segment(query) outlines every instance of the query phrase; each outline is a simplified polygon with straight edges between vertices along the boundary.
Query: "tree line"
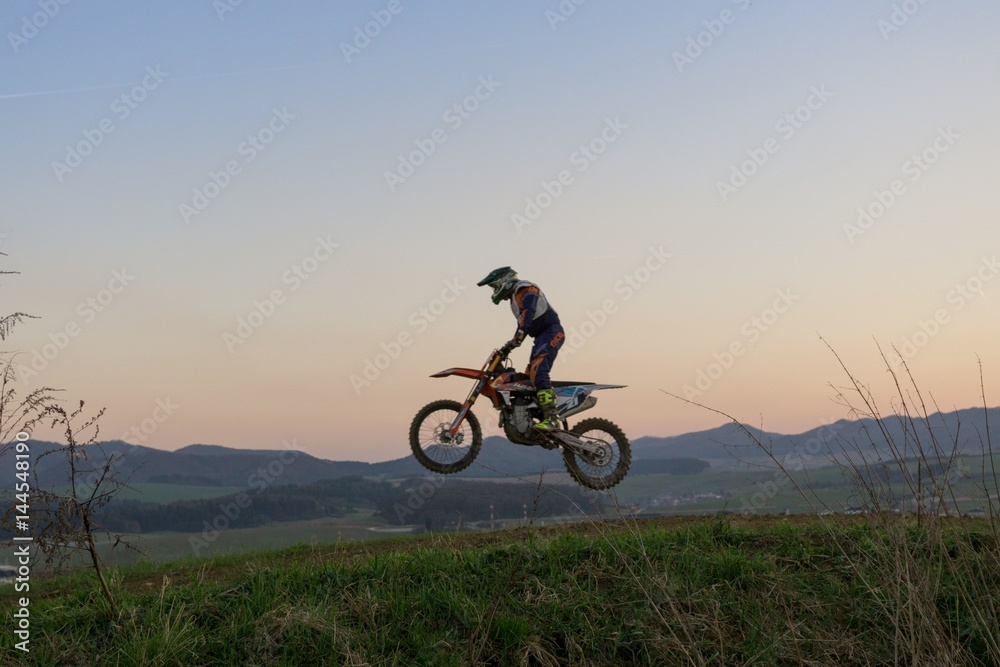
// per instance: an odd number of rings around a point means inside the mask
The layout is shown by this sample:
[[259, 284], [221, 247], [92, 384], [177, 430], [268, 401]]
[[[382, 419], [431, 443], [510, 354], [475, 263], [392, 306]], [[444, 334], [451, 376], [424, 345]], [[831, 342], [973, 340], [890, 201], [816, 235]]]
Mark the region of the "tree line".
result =
[[369, 509], [391, 524], [418, 524], [438, 530], [474, 521], [537, 518], [594, 512], [597, 507], [581, 488], [573, 486], [538, 486], [533, 484], [446, 479], [442, 477], [399, 480], [375, 480], [354, 476], [321, 481], [305, 485], [289, 485], [255, 489], [209, 499], [185, 500], [163, 503], [129, 499], [115, 499], [94, 513], [94, 522], [108, 531], [135, 534], [158, 532], [199, 532], [221, 514], [227, 516], [229, 528], [249, 528], [282, 522], [344, 516], [359, 508]]

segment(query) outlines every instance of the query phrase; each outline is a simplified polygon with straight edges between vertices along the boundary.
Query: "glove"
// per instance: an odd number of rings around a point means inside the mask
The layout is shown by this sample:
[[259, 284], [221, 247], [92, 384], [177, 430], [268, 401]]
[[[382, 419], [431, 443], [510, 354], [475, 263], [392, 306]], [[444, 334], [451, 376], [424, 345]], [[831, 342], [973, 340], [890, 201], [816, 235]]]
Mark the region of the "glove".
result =
[[507, 356], [511, 351], [519, 346], [524, 339], [525, 335], [524, 332], [519, 330], [513, 338], [502, 346], [500, 351], [502, 356]]

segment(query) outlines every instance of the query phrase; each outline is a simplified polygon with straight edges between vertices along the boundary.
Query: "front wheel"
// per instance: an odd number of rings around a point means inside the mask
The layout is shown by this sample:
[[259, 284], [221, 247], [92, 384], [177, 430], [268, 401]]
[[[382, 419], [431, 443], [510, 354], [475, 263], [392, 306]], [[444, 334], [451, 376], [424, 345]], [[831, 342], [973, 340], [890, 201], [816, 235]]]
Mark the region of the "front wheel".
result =
[[435, 473], [444, 474], [456, 473], [468, 467], [477, 456], [482, 446], [482, 435], [478, 420], [470, 410], [467, 414], [457, 434], [453, 435], [447, 432], [463, 405], [454, 400], [437, 400], [423, 407], [412, 420], [409, 433], [410, 446], [414, 456], [421, 465]]
[[624, 432], [612, 422], [599, 418], [592, 418], [581, 421], [569, 431], [580, 439], [599, 446], [601, 451], [598, 455], [574, 451], [568, 447], [563, 448], [564, 462], [569, 473], [579, 484], [594, 490], [607, 490], [619, 483], [626, 475], [630, 465], [630, 444]]

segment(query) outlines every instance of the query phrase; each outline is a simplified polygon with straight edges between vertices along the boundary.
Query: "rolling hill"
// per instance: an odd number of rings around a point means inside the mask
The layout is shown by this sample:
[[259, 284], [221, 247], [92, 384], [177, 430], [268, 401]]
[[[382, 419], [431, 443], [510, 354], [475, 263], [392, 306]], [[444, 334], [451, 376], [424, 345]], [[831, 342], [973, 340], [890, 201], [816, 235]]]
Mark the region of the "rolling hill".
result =
[[[395, 478], [428, 475], [410, 454], [397, 459], [374, 463], [346, 460], [326, 460], [306, 453], [283, 450], [250, 450], [195, 443], [172, 452], [119, 441], [107, 441], [94, 446], [121, 457], [116, 469], [133, 482], [206, 486], [253, 487], [265, 482], [269, 485], [301, 485], [327, 479], [349, 476]], [[767, 463], [770, 457], [733, 423], [718, 428], [670, 437], [639, 437], [632, 440], [633, 476], [663, 471], [667, 462], [693, 459], [709, 462], [714, 468]], [[800, 461], [811, 467], [829, 464], [834, 457], [842, 459], [856, 448], [870, 457], [886, 458], [890, 455], [874, 419], [855, 421], [843, 420], [795, 435], [771, 433], [746, 426], [777, 458]], [[919, 439], [929, 450], [935, 438], [947, 452], [956, 440], [963, 454], [982, 453], [988, 424], [991, 433], [1000, 433], [1000, 408], [963, 410], [931, 415], [928, 428], [922, 424], [915, 432], [906, 428], [904, 420], [891, 417], [884, 421], [893, 439], [905, 450], [913, 448]], [[564, 469], [560, 452], [512, 444], [500, 436], [487, 437], [477, 462], [456, 476], [470, 478], [517, 476]], [[38, 475], [42, 485], [62, 485], [66, 479], [66, 459], [53, 453], [62, 446], [51, 442], [32, 441]], [[0, 456], [0, 484], [12, 489], [14, 478], [13, 452], [9, 451]], [[871, 447], [869, 436], [880, 446]], [[409, 449], [401, 444], [401, 452]]]

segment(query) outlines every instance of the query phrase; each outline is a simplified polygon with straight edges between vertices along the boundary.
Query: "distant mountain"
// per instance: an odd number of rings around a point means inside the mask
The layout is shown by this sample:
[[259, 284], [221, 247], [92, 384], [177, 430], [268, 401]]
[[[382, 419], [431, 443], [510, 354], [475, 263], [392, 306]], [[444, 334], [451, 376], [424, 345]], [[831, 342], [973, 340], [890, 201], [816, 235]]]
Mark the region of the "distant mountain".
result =
[[882, 433], [875, 419], [842, 420], [795, 435], [786, 435], [762, 431], [757, 427], [743, 425], [761, 444], [755, 443], [744, 430], [735, 424], [729, 424], [710, 430], [670, 437], [640, 437], [632, 441], [633, 460], [685, 457], [699, 458], [714, 462], [740, 460], [755, 463], [770, 460], [769, 452], [778, 459], [800, 456], [809, 465], [820, 465], [834, 457], [842, 460], [847, 457], [856, 458], [862, 453], [869, 458], [891, 458], [893, 454], [888, 443], [892, 441], [904, 458], [912, 458], [920, 442], [928, 453], [935, 450], [935, 441], [943, 454], [948, 454], [956, 445], [962, 454], [981, 454], [986, 442], [987, 426], [992, 437], [1000, 438], [1000, 408], [991, 408], [987, 411], [975, 408], [929, 415], [926, 425], [922, 419], [915, 419], [913, 424], [904, 418], [895, 415], [882, 419], [887, 434]]
[[[763, 454], [758, 448], [752, 446], [750, 440], [736, 424], [727, 424], [718, 428], [676, 436], [664, 437], [642, 436], [631, 441], [633, 460], [656, 459], [686, 457], [714, 461], [732, 460], [735, 456], [741, 458], [747, 457], [757, 459]], [[749, 429], [760, 437], [767, 438], [784, 437], [776, 434], [760, 433], [753, 429]]]
[[[114, 470], [135, 483], [158, 483], [246, 488], [267, 485], [302, 485], [322, 480], [355, 475], [393, 478], [431, 474], [411, 456], [378, 463], [324, 460], [300, 451], [237, 449], [214, 445], [194, 444], [172, 452], [119, 441], [108, 441], [89, 446], [85, 449], [100, 447], [109, 455], [122, 455]], [[514, 476], [562, 468], [562, 459], [558, 452], [512, 444], [500, 437], [488, 437], [475, 463], [457, 477], [493, 477]], [[33, 440], [30, 444], [34, 456], [43, 455], [34, 463], [41, 485], [60, 486], [66, 484], [68, 467], [65, 458], [58, 453], [63, 445]], [[0, 484], [13, 489], [15, 470], [13, 452], [6, 452], [0, 459]]]
[[[109, 455], [122, 455], [114, 470], [136, 483], [152, 482], [240, 487], [244, 488], [262, 484], [306, 484], [320, 480], [346, 476], [367, 474], [369, 463], [320, 459], [303, 452], [280, 450], [243, 450], [211, 445], [192, 445], [173, 452], [117, 441], [111, 441], [89, 446], [84, 449], [100, 447]], [[56, 452], [40, 457], [34, 465], [40, 481], [44, 486], [66, 484], [68, 464], [64, 457]], [[12, 452], [7, 452], [0, 460], [0, 478], [7, 487], [12, 488], [14, 469]], [[59, 444], [31, 441], [31, 450], [36, 455], [63, 447]]]
[[[262, 485], [303, 485], [322, 480], [354, 475], [393, 478], [430, 475], [411, 455], [384, 462], [330, 461], [301, 452], [237, 449], [214, 445], [194, 444], [172, 452], [118, 441], [99, 443], [107, 453], [124, 455], [116, 469], [135, 483], [158, 483], [249, 488]], [[715, 466], [739, 461], [757, 464], [768, 462], [770, 456], [734, 423], [716, 428], [672, 437], [639, 437], [632, 441], [632, 461], [650, 463], [633, 467], [632, 475], [688, 468], [699, 459]], [[801, 459], [809, 466], [823, 465], [833, 457], [843, 458], [857, 451], [868, 457], [886, 458], [892, 455], [874, 419], [857, 421], [843, 420], [796, 435], [770, 433], [746, 426], [775, 456], [793, 465]], [[930, 416], [929, 428], [919, 421], [915, 430], [899, 417], [888, 417], [884, 424], [903, 455], [912, 454], [918, 439], [931, 452], [935, 439], [945, 454], [950, 452], [955, 442], [964, 454], [982, 453], [987, 426], [991, 434], [1000, 434], [1000, 408], [963, 410]], [[501, 437], [486, 437], [481, 453], [473, 465], [455, 476], [462, 478], [524, 476], [546, 471], [563, 472], [561, 452], [513, 444]], [[58, 452], [62, 445], [34, 440], [30, 442], [40, 480], [45, 486], [66, 484], [66, 460]], [[13, 450], [0, 456], [0, 482], [6, 490], [13, 488], [15, 471]]]

